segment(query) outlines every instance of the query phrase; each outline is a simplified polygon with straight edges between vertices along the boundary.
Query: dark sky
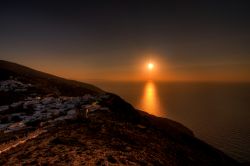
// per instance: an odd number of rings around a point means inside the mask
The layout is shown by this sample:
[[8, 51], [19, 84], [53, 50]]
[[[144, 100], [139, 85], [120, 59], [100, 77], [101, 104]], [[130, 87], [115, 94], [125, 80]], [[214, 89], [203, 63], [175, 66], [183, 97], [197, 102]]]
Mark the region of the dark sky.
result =
[[250, 6], [247, 1], [239, 0], [232, 0], [222, 1], [218, 0], [176, 1], [118, 0], [110, 1], [104, 0], [96, 1], [92, 0], [74, 1], [12, 1], [0, 1], [0, 58], [16, 62], [51, 73], [79, 80], [96, 79], [133, 80], [145, 78], [144, 66], [149, 60], [154, 62], [158, 70], [154, 74], [155, 79], [164, 80], [220, 80], [241, 81], [250, 80]]

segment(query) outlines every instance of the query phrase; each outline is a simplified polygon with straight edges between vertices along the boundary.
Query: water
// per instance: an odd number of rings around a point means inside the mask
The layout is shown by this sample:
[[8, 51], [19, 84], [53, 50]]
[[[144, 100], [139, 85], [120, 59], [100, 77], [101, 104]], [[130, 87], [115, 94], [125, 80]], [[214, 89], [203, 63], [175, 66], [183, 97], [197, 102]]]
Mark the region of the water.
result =
[[151, 81], [147, 82], [95, 82], [94, 84], [107, 91], [116, 93], [139, 109], [143, 110], [151, 114], [158, 116], [170, 118], [183, 124], [192, 130], [197, 137], [225, 152], [227, 154], [240, 161], [250, 161], [250, 84], [236, 83], [157, 83]]

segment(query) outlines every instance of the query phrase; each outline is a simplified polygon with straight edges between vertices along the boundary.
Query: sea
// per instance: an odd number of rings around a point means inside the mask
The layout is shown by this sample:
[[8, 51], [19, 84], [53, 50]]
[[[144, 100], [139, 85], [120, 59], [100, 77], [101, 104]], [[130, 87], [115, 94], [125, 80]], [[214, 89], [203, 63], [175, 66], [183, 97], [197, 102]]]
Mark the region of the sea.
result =
[[152, 81], [138, 82], [116, 82], [96, 81], [91, 83], [106, 91], [117, 94], [130, 103], [136, 108], [147, 112], [156, 116], [169, 118], [181, 123], [193, 131], [196, 137], [221, 150], [233, 158], [241, 162], [250, 162], [250, 83], [236, 83], [192, 82], [156, 82]]

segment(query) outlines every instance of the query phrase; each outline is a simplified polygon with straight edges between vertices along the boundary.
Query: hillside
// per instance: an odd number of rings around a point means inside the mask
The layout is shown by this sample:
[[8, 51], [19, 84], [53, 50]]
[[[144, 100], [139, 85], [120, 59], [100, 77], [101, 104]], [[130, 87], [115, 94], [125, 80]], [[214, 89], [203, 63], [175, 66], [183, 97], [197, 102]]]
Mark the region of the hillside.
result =
[[44, 73], [10, 62], [0, 61], [0, 94], [1, 98], [0, 109], [0, 165], [168, 165], [172, 166], [179, 165], [239, 165], [239, 163], [215, 148], [196, 138], [192, 132], [180, 123], [164, 118], [159, 118], [136, 109], [117, 95], [105, 92], [94, 86], [87, 84], [74, 81], [68, 80]]
[[23, 83], [32, 85], [32, 87], [29, 87], [27, 92], [23, 93], [16, 92], [14, 96], [10, 93], [5, 93], [1, 92], [0, 96], [2, 100], [0, 102], [1, 105], [9, 103], [14, 100], [18, 100], [22, 99], [26, 97], [25, 95], [37, 94], [41, 95], [51, 94], [59, 96], [61, 95], [70, 96], [78, 96], [86, 94], [94, 94], [103, 93], [102, 90], [92, 85], [72, 80], [69, 80], [55, 76], [35, 70], [15, 63], [0, 60], [0, 80], [14, 80], [19, 81]]

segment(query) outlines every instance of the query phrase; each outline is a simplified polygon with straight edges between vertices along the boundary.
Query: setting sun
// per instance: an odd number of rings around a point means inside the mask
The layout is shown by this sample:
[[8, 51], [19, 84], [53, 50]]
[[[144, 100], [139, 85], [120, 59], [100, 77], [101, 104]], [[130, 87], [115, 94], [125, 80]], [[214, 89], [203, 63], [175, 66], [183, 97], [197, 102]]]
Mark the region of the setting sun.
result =
[[153, 63], [149, 63], [147, 66], [149, 70], [152, 70], [154, 68], [154, 64]]

